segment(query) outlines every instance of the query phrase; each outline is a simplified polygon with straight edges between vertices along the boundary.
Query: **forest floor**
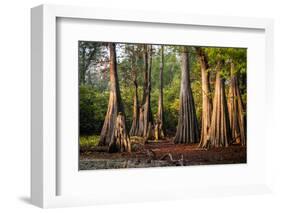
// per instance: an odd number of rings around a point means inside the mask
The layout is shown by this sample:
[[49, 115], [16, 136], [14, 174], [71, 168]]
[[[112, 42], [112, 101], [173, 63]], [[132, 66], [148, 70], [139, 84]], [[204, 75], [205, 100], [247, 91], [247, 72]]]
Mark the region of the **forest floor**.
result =
[[136, 142], [132, 143], [132, 153], [108, 153], [104, 147], [95, 147], [91, 149], [84, 150], [80, 150], [80, 157], [79, 168], [80, 170], [99, 169], [128, 168], [142, 168], [151, 167], [174, 166], [200, 165], [221, 164], [225, 164], [246, 163], [246, 147], [242, 147], [239, 145], [232, 145], [226, 148], [215, 148], [208, 150], [198, 148], [198, 144], [184, 145], [186, 144], [174, 144], [170, 139], [163, 141], [149, 141], [144, 144], [140, 142]]

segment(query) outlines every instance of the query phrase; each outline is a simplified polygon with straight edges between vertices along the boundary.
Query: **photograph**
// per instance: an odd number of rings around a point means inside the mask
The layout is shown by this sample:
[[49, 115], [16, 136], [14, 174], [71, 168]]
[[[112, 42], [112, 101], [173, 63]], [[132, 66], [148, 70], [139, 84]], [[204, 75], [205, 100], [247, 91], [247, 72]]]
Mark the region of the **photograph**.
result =
[[102, 41], [78, 41], [78, 51], [77, 56], [78, 64], [77, 73], [79, 81], [77, 87], [79, 98], [79, 170], [89, 170], [178, 166], [210, 165], [223, 164], [247, 164], [247, 48], [191, 46], [178, 45], [135, 43], [126, 43]]

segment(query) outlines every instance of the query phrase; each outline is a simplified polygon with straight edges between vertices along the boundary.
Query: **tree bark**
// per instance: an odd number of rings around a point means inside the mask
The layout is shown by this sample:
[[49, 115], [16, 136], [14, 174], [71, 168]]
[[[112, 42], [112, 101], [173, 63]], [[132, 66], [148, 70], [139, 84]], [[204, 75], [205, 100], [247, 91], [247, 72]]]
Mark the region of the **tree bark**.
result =
[[160, 85], [159, 90], [158, 107], [157, 118], [155, 126], [155, 140], [162, 139], [165, 137], [164, 131], [165, 132], [164, 126], [164, 122], [163, 105], [163, 79], [164, 61], [164, 47], [165, 46], [161, 45], [161, 52], [160, 69], [159, 77]]
[[151, 83], [152, 53], [152, 45], [145, 45], [144, 48], [144, 65], [145, 63], [144, 70], [144, 82], [143, 89], [144, 87], [143, 94], [143, 102], [142, 106], [139, 111], [139, 128], [138, 135], [144, 137], [148, 139], [152, 137], [152, 129], [153, 119], [150, 102]]
[[174, 139], [174, 143], [188, 144], [197, 143], [199, 140], [199, 135], [198, 124], [196, 116], [195, 106], [193, 97], [191, 89], [189, 67], [189, 55], [188, 48], [186, 47], [185, 46], [181, 55], [182, 60], [181, 63], [181, 71], [182, 69], [181, 78], [180, 101], [180, 107], [178, 123], [177, 127], [177, 131]]
[[132, 125], [130, 131], [130, 135], [133, 136], [138, 135], [139, 127], [139, 109], [138, 94], [138, 90], [137, 75], [137, 71], [135, 66], [135, 62], [133, 60], [132, 62], [132, 71], [133, 75], [134, 91], [135, 89], [134, 94], [133, 111], [133, 118]]
[[85, 84], [85, 80], [86, 70], [87, 69], [86, 66], [86, 61], [85, 56], [86, 58], [85, 53], [86, 55], [86, 49], [87, 48], [83, 47], [82, 54], [82, 66], [80, 72], [80, 80], [79, 78], [80, 82], [80, 86], [81, 85]]
[[138, 132], [137, 136], [143, 137], [144, 122], [144, 110], [143, 106], [140, 106], [139, 109], [139, 125]]
[[87, 83], [88, 85], [92, 85], [92, 78], [90, 70], [88, 70], [87, 75]]
[[229, 91], [228, 104], [229, 116], [232, 141], [234, 143], [240, 144], [243, 146], [247, 145], [246, 144], [246, 127], [245, 122], [246, 124], [245, 118], [244, 107], [241, 96], [238, 84], [238, 74], [235, 70], [235, 66], [233, 62], [231, 62], [231, 79]]
[[125, 116], [122, 102], [121, 97], [119, 86], [117, 71], [116, 55], [115, 44], [113, 43], [109, 43], [110, 61], [110, 93], [109, 98], [108, 107], [103, 126], [100, 137], [99, 146], [108, 146], [111, 140], [114, 130], [118, 113], [120, 112]]
[[201, 135], [200, 140], [199, 147], [202, 147], [205, 142], [206, 142], [208, 134], [208, 130], [209, 130], [211, 124], [212, 106], [210, 90], [210, 86], [208, 69], [209, 67], [207, 57], [203, 49], [201, 48], [196, 48], [197, 55], [198, 59], [201, 69], [202, 92], [202, 102], [201, 131]]
[[149, 45], [148, 50], [148, 57], [147, 76], [147, 82], [145, 99], [144, 110], [144, 125], [143, 136], [147, 138], [148, 139], [152, 137], [152, 129], [153, 119], [150, 102], [151, 98], [151, 78], [152, 60], [152, 45]]
[[125, 122], [125, 118], [123, 114], [120, 111], [117, 117], [114, 129], [114, 133], [112, 136], [108, 151], [111, 153], [118, 152], [131, 152], [131, 146], [130, 139], [127, 133]]
[[225, 91], [224, 81], [221, 76], [221, 63], [220, 60], [217, 64], [216, 70], [216, 74], [215, 93], [213, 103], [213, 107], [211, 125], [208, 133], [208, 137], [204, 144], [201, 146], [204, 148], [222, 147], [226, 147], [230, 144], [231, 140], [231, 135], [229, 121], [229, 117], [226, 98]]
[[141, 137], [143, 136], [144, 132], [144, 106], [146, 99], [147, 82], [148, 76], [148, 54], [147, 45], [143, 45], [143, 56], [144, 66], [143, 71], [144, 69], [143, 82], [143, 88], [142, 99], [141, 106], [139, 106], [139, 126], [137, 135]]

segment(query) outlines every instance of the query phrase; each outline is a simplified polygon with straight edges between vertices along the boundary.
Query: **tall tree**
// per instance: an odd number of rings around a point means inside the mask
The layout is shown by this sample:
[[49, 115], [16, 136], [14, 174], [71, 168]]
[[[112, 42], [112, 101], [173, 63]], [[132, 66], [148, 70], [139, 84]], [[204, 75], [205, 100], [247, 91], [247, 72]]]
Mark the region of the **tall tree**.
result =
[[[115, 127], [117, 121], [118, 124], [117, 117], [117, 116], [120, 112], [122, 116], [125, 116], [122, 102], [121, 97], [119, 86], [117, 71], [116, 52], [116, 48], [114, 43], [109, 43], [108, 45], [109, 49], [110, 67], [110, 92], [107, 112], [104, 121], [103, 127], [100, 136], [99, 146], [107, 146], [111, 143], [111, 146], [113, 146], [111, 142], [114, 135]], [[120, 117], [119, 121], [123, 119], [121, 118]], [[126, 136], [122, 137], [126, 139]]]
[[133, 118], [132, 125], [130, 131], [130, 135], [133, 136], [138, 135], [139, 127], [139, 107], [138, 94], [138, 90], [137, 73], [137, 62], [135, 54], [134, 48], [133, 46], [131, 64], [131, 69], [133, 78], [134, 90], [133, 110]]
[[199, 145], [201, 148], [207, 139], [208, 131], [210, 127], [211, 123], [212, 108], [211, 95], [209, 77], [209, 71], [208, 73], [209, 66], [207, 56], [203, 48], [197, 47], [196, 50], [197, 56], [200, 66], [201, 71], [202, 91], [202, 106], [201, 127], [201, 136]]
[[147, 82], [148, 80], [148, 54], [147, 45], [143, 45], [143, 75], [143, 86], [142, 99], [141, 106], [139, 106], [139, 120], [138, 131], [137, 135], [142, 137], [144, 134], [144, 106], [146, 99]]
[[90, 79], [86, 80], [88, 79], [90, 74], [89, 72], [87, 77], [87, 72], [87, 71], [92, 62], [97, 59], [100, 54], [102, 54], [101, 51], [100, 46], [101, 48], [101, 43], [91, 42], [83, 41], [79, 41], [79, 85], [84, 84], [91, 81]]
[[230, 122], [231, 134], [233, 142], [240, 144], [243, 146], [247, 145], [246, 144], [246, 131], [244, 107], [241, 96], [238, 83], [238, 77], [239, 73], [235, 69], [235, 65], [232, 59], [230, 63], [231, 74], [231, 78], [229, 90], [228, 101], [228, 105]]
[[202, 147], [206, 148], [221, 147], [226, 147], [230, 144], [231, 136], [229, 121], [229, 117], [225, 92], [225, 89], [224, 80], [221, 75], [221, 68], [222, 64], [220, 59], [219, 59], [216, 66], [216, 72], [215, 93], [213, 103], [213, 107], [211, 123], [208, 134], [208, 138], [207, 139], [202, 146]]
[[195, 143], [199, 141], [199, 135], [198, 124], [196, 116], [195, 106], [191, 88], [190, 77], [189, 58], [189, 54], [188, 47], [183, 47], [181, 55], [181, 78], [180, 101], [180, 108], [178, 121], [177, 130], [174, 140], [174, 143], [178, 143], [187, 144]]
[[143, 129], [143, 136], [147, 138], [148, 139], [152, 137], [152, 133], [153, 117], [151, 109], [151, 102], [150, 104], [151, 98], [151, 79], [152, 61], [152, 45], [148, 45], [147, 48], [147, 68], [146, 72], [147, 74], [147, 78], [145, 94], [145, 101], [143, 107], [144, 108], [143, 113], [143, 124], [144, 122]]
[[160, 53], [160, 65], [159, 80], [160, 84], [159, 89], [158, 108], [157, 117], [155, 128], [155, 138], [158, 139], [162, 139], [165, 137], [164, 132], [164, 123], [163, 104], [163, 79], [164, 61], [164, 47], [165, 46], [161, 45]]
[[150, 101], [151, 97], [151, 78], [152, 58], [152, 45], [144, 45], [143, 55], [144, 59], [144, 71], [143, 88], [143, 92], [142, 105], [139, 109], [139, 125], [138, 136], [140, 136], [144, 137], [148, 139], [152, 137], [152, 130], [153, 118], [152, 114]]

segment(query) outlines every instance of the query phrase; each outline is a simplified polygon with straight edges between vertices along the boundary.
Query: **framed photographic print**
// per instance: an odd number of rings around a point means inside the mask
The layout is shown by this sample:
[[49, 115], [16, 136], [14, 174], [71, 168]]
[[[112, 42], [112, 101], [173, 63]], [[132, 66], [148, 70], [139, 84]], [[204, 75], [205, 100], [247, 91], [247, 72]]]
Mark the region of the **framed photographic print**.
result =
[[268, 95], [272, 73], [272, 33], [273, 27], [272, 20], [264, 19], [167, 14], [159, 12], [135, 11], [113, 11], [105, 13], [98, 8], [86, 8], [62, 6], [43, 5], [32, 9], [32, 148], [32, 187], [31, 191], [32, 203], [42, 207], [85, 205], [102, 203], [135, 202], [146, 200], [156, 200], [175, 199], [186, 197], [236, 195], [270, 192], [270, 170], [268, 129], [270, 125], [265, 108], [272, 101]]

